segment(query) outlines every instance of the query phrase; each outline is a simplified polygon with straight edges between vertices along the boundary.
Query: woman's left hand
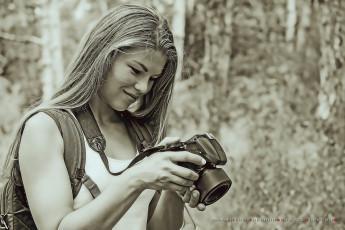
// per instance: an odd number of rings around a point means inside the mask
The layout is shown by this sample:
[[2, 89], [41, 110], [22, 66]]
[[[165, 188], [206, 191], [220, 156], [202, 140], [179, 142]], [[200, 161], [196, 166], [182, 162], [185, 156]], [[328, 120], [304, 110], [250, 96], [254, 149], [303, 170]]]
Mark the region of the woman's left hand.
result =
[[189, 190], [187, 190], [183, 193], [177, 192], [178, 194], [186, 204], [187, 202], [191, 208], [195, 208], [196, 207], [199, 211], [203, 211], [207, 208], [206, 207], [203, 203], [198, 203], [200, 195], [200, 193], [195, 187], [195, 185], [192, 185]]
[[[199, 203], [198, 203], [200, 196], [200, 192], [196, 189], [195, 185], [192, 185], [190, 188], [185, 190], [184, 192], [176, 191], [179, 197], [180, 196], [184, 203], [188, 203], [191, 208], [196, 208], [200, 211], [204, 211], [206, 208], [205, 204]], [[180, 138], [179, 138], [168, 137], [161, 141], [162, 142], [158, 145], [163, 145], [176, 143], [176, 142], [180, 141]]]

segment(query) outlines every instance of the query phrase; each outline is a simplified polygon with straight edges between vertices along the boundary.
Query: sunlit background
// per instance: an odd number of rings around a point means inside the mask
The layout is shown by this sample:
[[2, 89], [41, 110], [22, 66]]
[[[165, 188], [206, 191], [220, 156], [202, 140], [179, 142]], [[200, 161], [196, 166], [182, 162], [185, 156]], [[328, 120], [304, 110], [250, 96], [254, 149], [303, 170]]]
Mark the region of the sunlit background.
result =
[[[5, 155], [9, 146], [11, 132], [27, 107], [40, 97], [44, 97], [63, 79], [64, 71], [76, 49], [78, 42], [94, 21], [111, 8], [119, 4], [130, 3], [153, 6], [169, 20], [180, 50], [184, 55], [184, 66], [177, 80], [170, 118], [169, 135], [176, 136], [186, 139], [197, 133], [212, 132], [227, 151], [228, 163], [224, 168], [234, 183], [226, 196], [202, 212], [190, 210], [199, 229], [345, 229], [344, 209], [345, 205], [345, 69], [344, 65], [345, 51], [344, 45], [345, 33], [345, 2], [340, 0], [176, 0], [121, 1], [117, 0], [1, 0], [0, 13], [0, 154]], [[261, 218], [284, 219], [303, 219], [303, 221], [262, 221]], [[327, 218], [333, 220], [313, 222], [309, 218]], [[235, 220], [246, 217], [248, 221]], [[5, 180], [0, 180], [1, 189]]]

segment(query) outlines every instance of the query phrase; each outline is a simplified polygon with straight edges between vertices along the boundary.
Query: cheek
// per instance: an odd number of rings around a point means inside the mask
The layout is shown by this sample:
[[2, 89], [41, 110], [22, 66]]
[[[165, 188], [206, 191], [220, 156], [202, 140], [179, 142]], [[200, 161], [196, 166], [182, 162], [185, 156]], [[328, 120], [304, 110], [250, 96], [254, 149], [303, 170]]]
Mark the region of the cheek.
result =
[[[117, 69], [114, 69], [110, 71], [110, 74], [108, 74], [107, 79], [109, 82], [111, 84], [119, 86], [126, 84], [132, 84], [134, 81], [135, 80], [129, 70], [119, 67]], [[118, 67], [116, 66], [114, 66], [114, 68]]]
[[133, 78], [132, 78], [127, 75], [120, 75], [122, 76], [118, 77], [118, 82], [121, 84], [133, 84], [135, 82]]
[[135, 81], [135, 77], [128, 71], [123, 70], [119, 70], [114, 73], [114, 78], [117, 83], [117, 84], [121, 85], [126, 84], [133, 84]]
[[108, 100], [112, 98], [117, 95], [118, 90], [116, 86], [115, 88], [113, 83], [112, 85], [113, 82], [107, 82], [99, 89], [98, 94], [99, 95], [100, 95], [103, 100]]
[[100, 97], [102, 101], [107, 100], [107, 94], [108, 96], [107, 88], [104, 84], [98, 91], [98, 96]]

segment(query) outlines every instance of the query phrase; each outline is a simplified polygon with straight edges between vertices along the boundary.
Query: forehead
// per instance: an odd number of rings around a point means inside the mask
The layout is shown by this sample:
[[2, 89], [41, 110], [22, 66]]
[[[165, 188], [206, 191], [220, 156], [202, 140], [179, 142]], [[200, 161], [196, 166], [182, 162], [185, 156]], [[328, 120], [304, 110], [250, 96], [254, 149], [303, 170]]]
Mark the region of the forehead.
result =
[[141, 48], [134, 48], [132, 49], [128, 49], [119, 53], [115, 59], [115, 62], [123, 62], [129, 64], [133, 62], [138, 64], [138, 62], [143, 64], [147, 67], [149, 71], [162, 70], [167, 60], [167, 56], [160, 50], [156, 50]]

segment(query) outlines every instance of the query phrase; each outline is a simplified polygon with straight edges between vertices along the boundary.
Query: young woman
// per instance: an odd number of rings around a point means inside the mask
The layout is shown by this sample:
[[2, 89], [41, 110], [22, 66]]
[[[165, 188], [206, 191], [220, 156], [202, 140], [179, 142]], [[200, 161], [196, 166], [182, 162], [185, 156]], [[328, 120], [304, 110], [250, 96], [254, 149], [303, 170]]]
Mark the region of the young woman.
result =
[[[63, 139], [53, 119], [43, 112], [36, 113], [40, 109], [64, 109], [74, 111], [88, 104], [107, 142], [105, 153], [109, 161], [110, 169], [114, 172], [123, 170], [137, 154], [137, 149], [117, 111], [130, 110], [132, 116], [144, 118], [153, 130], [155, 143], [161, 145], [177, 142], [178, 138], [164, 137], [168, 107], [171, 97], [175, 76], [179, 63], [173, 39], [166, 20], [157, 14], [153, 9], [134, 5], [124, 5], [115, 8], [102, 18], [85, 37], [76, 56], [68, 69], [65, 81], [50, 98], [31, 110], [22, 121], [34, 114], [26, 123], [22, 122], [7, 159], [7, 171], [10, 172], [12, 159], [17, 148], [19, 151], [19, 165], [30, 209], [38, 229], [179, 229], [183, 223], [183, 213], [184, 203], [188, 203], [190, 207], [204, 210], [206, 206], [197, 203], [200, 193], [191, 185], [198, 178], [198, 174], [186, 168], [178, 166], [175, 162], [190, 162], [200, 165], [205, 163], [202, 158], [194, 154], [182, 151], [151, 155], [118, 176], [113, 176], [108, 173], [98, 154], [86, 145], [86, 172], [100, 188], [101, 193], [95, 200], [83, 185], [77, 197], [73, 199], [69, 177], [63, 157], [64, 144]], [[161, 195], [156, 191], [162, 191]]]

